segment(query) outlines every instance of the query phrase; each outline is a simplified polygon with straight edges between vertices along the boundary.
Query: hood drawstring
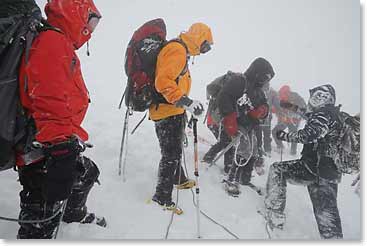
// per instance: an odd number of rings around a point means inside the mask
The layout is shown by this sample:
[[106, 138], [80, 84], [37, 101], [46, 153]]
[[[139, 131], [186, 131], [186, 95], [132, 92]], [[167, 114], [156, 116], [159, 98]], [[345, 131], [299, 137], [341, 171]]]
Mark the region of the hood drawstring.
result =
[[192, 65], [194, 65], [195, 56], [193, 56], [192, 59]]
[[89, 44], [89, 40], [87, 43], [87, 56], [90, 56]]

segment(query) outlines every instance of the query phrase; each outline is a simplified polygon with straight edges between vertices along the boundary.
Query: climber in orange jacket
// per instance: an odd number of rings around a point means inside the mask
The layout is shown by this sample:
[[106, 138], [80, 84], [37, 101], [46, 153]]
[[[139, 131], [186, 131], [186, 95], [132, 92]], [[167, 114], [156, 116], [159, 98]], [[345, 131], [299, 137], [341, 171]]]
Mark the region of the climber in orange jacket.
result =
[[181, 162], [183, 135], [185, 127], [185, 111], [189, 111], [195, 118], [203, 114], [204, 109], [202, 104], [196, 100], [192, 100], [189, 96], [191, 85], [191, 78], [188, 66], [188, 61], [189, 57], [207, 53], [211, 48], [213, 41], [211, 30], [208, 26], [202, 23], [196, 23], [191, 26], [187, 32], [182, 32], [174, 42], [169, 42], [160, 52], [157, 59], [155, 78], [155, 87], [158, 93], [162, 95], [166, 102], [158, 105], [151, 105], [149, 112], [150, 117], [155, 123], [155, 127], [161, 150], [162, 157], [159, 164], [158, 182], [156, 187], [156, 191], [152, 199], [160, 205], [170, 207], [176, 206], [172, 200], [172, 195], [173, 185], [176, 184], [178, 189], [186, 189], [194, 186], [196, 182], [187, 179], [181, 166]]

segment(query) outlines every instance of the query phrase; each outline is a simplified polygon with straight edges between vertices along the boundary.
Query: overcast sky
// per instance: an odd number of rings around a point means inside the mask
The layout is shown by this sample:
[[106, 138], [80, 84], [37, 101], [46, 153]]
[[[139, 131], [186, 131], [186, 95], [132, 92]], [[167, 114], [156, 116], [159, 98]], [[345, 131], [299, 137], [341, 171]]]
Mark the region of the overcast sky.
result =
[[[211, 26], [215, 44], [211, 52], [195, 59], [194, 65], [190, 65], [193, 80], [192, 97], [205, 99], [205, 85], [228, 70], [243, 72], [254, 58], [262, 56], [273, 64], [276, 75], [271, 85], [278, 90], [284, 83], [307, 98], [309, 89], [317, 85], [329, 83], [335, 86], [337, 94], [337, 102], [343, 104], [343, 109], [351, 113], [357, 113], [360, 109], [361, 58], [360, 53], [360, 2], [356, 0], [232, 0], [221, 1], [197, 0], [118, 1], [94, 0], [103, 17], [90, 43], [92, 56], [87, 58], [85, 54], [85, 48], [81, 48], [80, 56], [85, 65], [84, 74], [92, 95], [100, 101], [109, 100], [115, 104], [126, 80], [123, 70], [124, 51], [134, 30], [146, 21], [160, 16], [166, 21], [169, 38], [174, 38], [182, 31], [186, 31], [193, 22], [203, 22]], [[45, 0], [36, 0], [43, 9]]]

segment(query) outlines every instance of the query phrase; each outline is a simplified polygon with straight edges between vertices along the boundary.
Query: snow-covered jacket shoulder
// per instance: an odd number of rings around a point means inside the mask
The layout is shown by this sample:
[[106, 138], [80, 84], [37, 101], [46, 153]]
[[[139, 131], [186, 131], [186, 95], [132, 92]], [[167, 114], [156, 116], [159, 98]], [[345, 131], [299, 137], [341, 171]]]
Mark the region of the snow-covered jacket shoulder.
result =
[[57, 142], [62, 141], [74, 134], [77, 135], [84, 140], [88, 140], [88, 133], [80, 126], [83, 120], [88, 107], [89, 99], [88, 92], [85, 85], [80, 68], [80, 61], [75, 53], [73, 43], [62, 33], [51, 30], [41, 33], [34, 41], [30, 50], [29, 59], [27, 63], [23, 61], [20, 67], [20, 95], [22, 104], [33, 118], [35, 122], [37, 132], [35, 137], [38, 142]]

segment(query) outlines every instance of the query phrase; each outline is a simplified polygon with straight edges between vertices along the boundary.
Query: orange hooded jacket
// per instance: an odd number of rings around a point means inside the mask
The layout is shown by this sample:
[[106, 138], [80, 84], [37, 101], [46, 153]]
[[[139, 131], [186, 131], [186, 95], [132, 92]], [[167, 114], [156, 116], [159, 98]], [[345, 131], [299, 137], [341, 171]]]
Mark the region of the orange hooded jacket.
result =
[[[194, 23], [188, 31], [180, 34], [179, 39], [187, 46], [188, 53], [183, 45], [177, 42], [172, 42], [166, 45], [160, 52], [157, 59], [155, 82], [155, 87], [158, 92], [161, 93], [168, 103], [162, 103], [158, 105], [152, 105], [149, 110], [150, 119], [154, 120], [154, 121], [163, 119], [171, 116], [183, 114], [186, 111], [182, 108], [179, 108], [174, 105], [183, 95], [189, 95], [191, 84], [191, 79], [189, 69], [181, 76], [180, 75], [187, 65], [187, 56], [195, 56], [200, 54], [200, 47], [203, 42], [206, 41], [213, 45], [213, 40], [210, 28], [206, 25], [202, 23]], [[178, 83], [176, 83], [176, 78], [179, 78]]]

